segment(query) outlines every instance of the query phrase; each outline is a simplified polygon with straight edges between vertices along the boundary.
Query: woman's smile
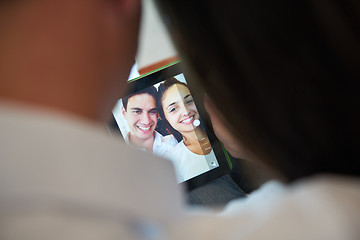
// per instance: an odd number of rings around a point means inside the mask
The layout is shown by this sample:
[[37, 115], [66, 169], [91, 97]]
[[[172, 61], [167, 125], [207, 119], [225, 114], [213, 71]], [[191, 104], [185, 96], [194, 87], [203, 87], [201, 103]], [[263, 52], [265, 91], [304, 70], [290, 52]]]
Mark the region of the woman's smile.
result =
[[193, 115], [191, 116], [186, 118], [180, 121], [180, 123], [187, 125], [189, 125], [193, 123], [195, 119], [195, 117], [194, 116], [196, 115]]

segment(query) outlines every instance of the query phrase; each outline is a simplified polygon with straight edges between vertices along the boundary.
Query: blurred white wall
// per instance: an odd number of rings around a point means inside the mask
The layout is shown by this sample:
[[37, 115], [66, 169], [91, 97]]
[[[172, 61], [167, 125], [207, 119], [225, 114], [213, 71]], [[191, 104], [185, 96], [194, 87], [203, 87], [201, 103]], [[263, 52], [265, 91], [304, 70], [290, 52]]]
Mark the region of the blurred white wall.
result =
[[161, 20], [156, 8], [152, 0], [142, 0], [143, 6], [143, 12], [140, 32], [139, 45], [137, 56], [138, 69], [148, 66], [155, 63], [177, 55], [177, 52], [174, 47], [164, 25]]

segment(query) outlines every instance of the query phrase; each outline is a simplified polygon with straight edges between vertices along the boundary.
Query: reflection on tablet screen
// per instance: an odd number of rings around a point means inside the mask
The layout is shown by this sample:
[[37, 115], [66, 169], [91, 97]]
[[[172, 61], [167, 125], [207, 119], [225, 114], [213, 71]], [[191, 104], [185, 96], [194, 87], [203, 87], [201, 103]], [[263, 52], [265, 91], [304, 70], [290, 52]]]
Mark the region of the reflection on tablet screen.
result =
[[131, 94], [119, 100], [113, 111], [115, 119], [126, 142], [135, 147], [152, 153], [170, 160], [174, 164], [178, 180], [178, 182], [183, 182], [219, 166], [211, 144], [207, 135], [200, 116], [192, 96], [188, 88], [183, 74], [179, 74], [164, 81]]

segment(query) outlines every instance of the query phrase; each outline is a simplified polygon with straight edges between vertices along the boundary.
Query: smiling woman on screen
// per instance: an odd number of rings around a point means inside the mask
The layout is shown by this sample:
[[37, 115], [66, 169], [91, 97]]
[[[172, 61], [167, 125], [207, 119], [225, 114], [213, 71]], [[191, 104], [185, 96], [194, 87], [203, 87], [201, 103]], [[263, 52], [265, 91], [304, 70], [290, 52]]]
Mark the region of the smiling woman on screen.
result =
[[172, 150], [168, 152], [167, 157], [173, 161], [176, 167], [179, 181], [184, 181], [207, 171], [218, 166], [211, 144], [205, 131], [200, 124], [201, 123], [198, 111], [196, 107], [192, 96], [186, 84], [175, 79], [175, 77], [167, 80], [159, 86], [158, 109], [161, 117], [167, 124], [169, 129], [174, 130], [180, 133], [182, 140]]

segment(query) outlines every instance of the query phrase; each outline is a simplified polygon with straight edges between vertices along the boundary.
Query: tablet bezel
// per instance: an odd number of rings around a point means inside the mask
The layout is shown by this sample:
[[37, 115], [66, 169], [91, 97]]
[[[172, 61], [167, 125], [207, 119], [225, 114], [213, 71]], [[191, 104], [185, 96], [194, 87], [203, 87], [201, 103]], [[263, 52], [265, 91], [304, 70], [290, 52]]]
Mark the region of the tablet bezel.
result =
[[[204, 122], [205, 130], [207, 134], [213, 149], [215, 155], [219, 165], [220, 166], [181, 183], [178, 183], [185, 185], [186, 189], [191, 190], [198, 187], [203, 185], [213, 180], [226, 174], [230, 171], [232, 164], [227, 152], [224, 148], [222, 144], [216, 137], [209, 123], [209, 118], [207, 114], [203, 105], [203, 101], [199, 101], [198, 97], [192, 95], [199, 113]], [[180, 61], [175, 62], [152, 72], [148, 73], [129, 81], [128, 84], [128, 90], [125, 96], [132, 93], [136, 92], [153, 85], [180, 74], [183, 74], [187, 82], [190, 91], [192, 92], [191, 87], [191, 77], [184, 70]], [[112, 114], [112, 119], [109, 125], [110, 128], [121, 133], [120, 129], [116, 122], [114, 117]]]

